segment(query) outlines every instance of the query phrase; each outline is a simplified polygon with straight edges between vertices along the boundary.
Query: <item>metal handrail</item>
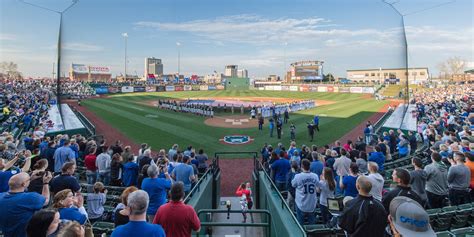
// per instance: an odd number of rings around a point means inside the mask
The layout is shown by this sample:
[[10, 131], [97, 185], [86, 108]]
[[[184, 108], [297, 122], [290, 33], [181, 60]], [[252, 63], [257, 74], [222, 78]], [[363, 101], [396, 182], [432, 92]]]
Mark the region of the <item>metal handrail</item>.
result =
[[[267, 229], [266, 235], [271, 237], [271, 215], [269, 211], [267, 210], [258, 209], [256, 210], [249, 210], [245, 212], [250, 214], [255, 213], [260, 214], [264, 214], [268, 217], [268, 222], [258, 223], [252, 223], [230, 222], [231, 223], [224, 222], [201, 222], [201, 226], [219, 226], [240, 227], [238, 226], [245, 227], [266, 227]], [[209, 213], [242, 213], [242, 211], [240, 210], [234, 210], [212, 209], [202, 209], [197, 212], [198, 218], [199, 218], [202, 213], [208, 214]], [[200, 235], [198, 231], [196, 235], [196, 237]]]
[[[271, 184], [271, 188], [275, 190], [281, 201], [282, 209], [286, 209], [285, 208], [290, 212], [290, 214], [293, 218], [293, 220], [297, 220], [293, 212], [288, 205], [283, 197], [275, 184], [265, 169], [262, 169], [263, 165], [262, 164], [257, 158], [258, 157], [254, 157], [254, 163], [256, 166], [257, 164], [260, 169], [259, 169], [256, 167], [254, 167], [255, 172], [262, 171], [264, 171], [263, 172], [265, 176]], [[300, 229], [305, 233], [305, 231], [301, 224], [297, 221], [295, 221], [295, 222]]]

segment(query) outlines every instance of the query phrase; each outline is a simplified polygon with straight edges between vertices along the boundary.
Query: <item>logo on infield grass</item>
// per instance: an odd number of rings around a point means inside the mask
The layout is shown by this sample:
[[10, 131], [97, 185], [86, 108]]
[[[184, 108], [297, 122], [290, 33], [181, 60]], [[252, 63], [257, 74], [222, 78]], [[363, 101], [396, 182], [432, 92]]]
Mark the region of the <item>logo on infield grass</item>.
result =
[[247, 144], [253, 142], [254, 139], [249, 136], [245, 135], [227, 135], [220, 139], [219, 139], [221, 143], [232, 145], [238, 145]]

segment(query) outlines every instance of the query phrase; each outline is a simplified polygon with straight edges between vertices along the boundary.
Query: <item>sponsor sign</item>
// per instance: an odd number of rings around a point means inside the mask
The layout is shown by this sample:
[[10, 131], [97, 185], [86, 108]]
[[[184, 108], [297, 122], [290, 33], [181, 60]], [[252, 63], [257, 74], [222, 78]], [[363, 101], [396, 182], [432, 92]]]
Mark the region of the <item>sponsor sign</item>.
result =
[[289, 91], [289, 86], [287, 85], [283, 85], [282, 87], [281, 85], [281, 90], [284, 91]]
[[339, 92], [339, 87], [334, 87], [333, 93], [334, 92]]
[[146, 88], [146, 92], [155, 92], [156, 90], [157, 89], [153, 86], [147, 86]]
[[166, 91], [175, 91], [175, 87], [173, 86], [166, 86]]
[[265, 86], [265, 90], [273, 90], [274, 86]]
[[192, 85], [192, 90], [195, 91], [199, 91], [200, 90], [200, 86], [198, 85]]
[[136, 92], [145, 92], [146, 91], [145, 87], [133, 87], [133, 91]]
[[216, 86], [213, 86], [209, 85], [208, 88], [208, 90], [216, 90], [217, 89]]
[[298, 91], [298, 86], [290, 86], [289, 89], [291, 91]]
[[184, 91], [184, 87], [182, 86], [175, 86], [175, 91]]
[[190, 85], [185, 85], [184, 87], [184, 91], [192, 91], [193, 87]]
[[95, 90], [96, 90], [96, 94], [107, 94], [108, 92], [108, 88], [106, 87], [96, 87]]
[[223, 90], [226, 88], [222, 85], [217, 85], [216, 88], [218, 90]]
[[339, 87], [339, 92], [346, 93], [350, 92], [350, 91], [349, 87]]
[[317, 91], [320, 92], [327, 92], [327, 87], [325, 86], [319, 86]]
[[301, 85], [300, 87], [300, 91], [304, 92], [308, 92], [310, 89], [309, 85]]
[[328, 86], [327, 88], [327, 92], [334, 92], [334, 87], [332, 86]]
[[314, 92], [318, 92], [318, 86], [316, 85], [310, 85], [309, 88], [310, 91]]
[[119, 93], [120, 91], [120, 87], [108, 87], [109, 94], [110, 93]]
[[157, 86], [156, 89], [157, 92], [164, 92], [166, 90], [165, 86]]
[[199, 90], [202, 91], [207, 91], [208, 90], [208, 86], [206, 85], [201, 85], [200, 87], [199, 85]]
[[89, 71], [87, 66], [83, 64], [72, 64], [72, 68], [74, 73], [88, 73]]
[[350, 87], [350, 93], [362, 93], [362, 87]]
[[125, 86], [121, 87], [121, 92], [124, 93], [129, 93], [134, 92], [134, 88], [131, 86]]
[[362, 93], [368, 93], [373, 94], [375, 91], [373, 87], [362, 87]]
[[281, 91], [282, 89], [282, 87], [280, 86], [274, 86], [274, 90], [277, 91]]
[[252, 142], [253, 142], [254, 139], [249, 136], [245, 135], [228, 135], [218, 140], [222, 143], [230, 145], [239, 145], [248, 144]]
[[109, 67], [97, 66], [89, 66], [90, 73], [93, 74], [111, 74], [110, 69]]
[[264, 91], [266, 89], [263, 87], [259, 87], [258, 90], [260, 91]]

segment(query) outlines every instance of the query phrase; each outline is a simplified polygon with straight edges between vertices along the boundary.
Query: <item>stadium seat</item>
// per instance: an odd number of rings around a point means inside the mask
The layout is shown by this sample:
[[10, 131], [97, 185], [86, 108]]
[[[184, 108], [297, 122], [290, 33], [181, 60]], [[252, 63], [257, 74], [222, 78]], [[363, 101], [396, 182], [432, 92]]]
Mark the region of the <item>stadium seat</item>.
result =
[[450, 231], [452, 234], [452, 236], [461, 237], [469, 237], [474, 235], [474, 229], [470, 227], [466, 227], [468, 228], [455, 229]]
[[96, 222], [92, 225], [93, 229], [94, 236], [100, 236], [104, 233], [105, 233], [109, 236], [115, 228], [114, 223], [106, 222]]
[[438, 237], [452, 237], [452, 236], [451, 232], [447, 231], [443, 231], [441, 232], [437, 232], [436, 235]]
[[328, 236], [332, 235], [333, 231], [332, 229], [327, 227], [323, 224], [318, 224], [314, 225], [304, 225], [304, 228], [308, 236]]

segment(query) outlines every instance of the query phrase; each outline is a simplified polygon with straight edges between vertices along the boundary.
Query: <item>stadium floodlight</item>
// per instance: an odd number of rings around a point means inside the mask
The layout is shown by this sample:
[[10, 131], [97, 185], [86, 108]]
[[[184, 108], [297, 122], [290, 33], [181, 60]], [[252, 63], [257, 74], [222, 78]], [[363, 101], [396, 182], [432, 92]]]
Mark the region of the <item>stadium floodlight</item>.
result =
[[124, 37], [125, 44], [124, 55], [124, 79], [126, 82], [127, 78], [127, 45], [128, 33], [124, 32], [126, 33], [122, 33], [122, 37]]
[[178, 52], [178, 77], [179, 79], [180, 71], [180, 48], [181, 44], [180, 42], [176, 42], [176, 44]]
[[70, 5], [68, 6], [63, 10], [62, 11], [56, 10], [39, 5], [23, 0], [18, 0], [21, 2], [28, 5], [41, 9], [59, 14], [60, 18], [59, 30], [58, 31], [57, 53], [57, 83], [56, 92], [57, 102], [59, 110], [61, 116], [62, 118], [62, 110], [60, 104], [60, 81], [61, 69], [60, 71], [61, 63], [61, 47], [62, 39], [61, 41], [62, 33], [62, 24], [63, 14], [65, 13], [76, 4], [80, 1], [78, 0], [72, 0]]

